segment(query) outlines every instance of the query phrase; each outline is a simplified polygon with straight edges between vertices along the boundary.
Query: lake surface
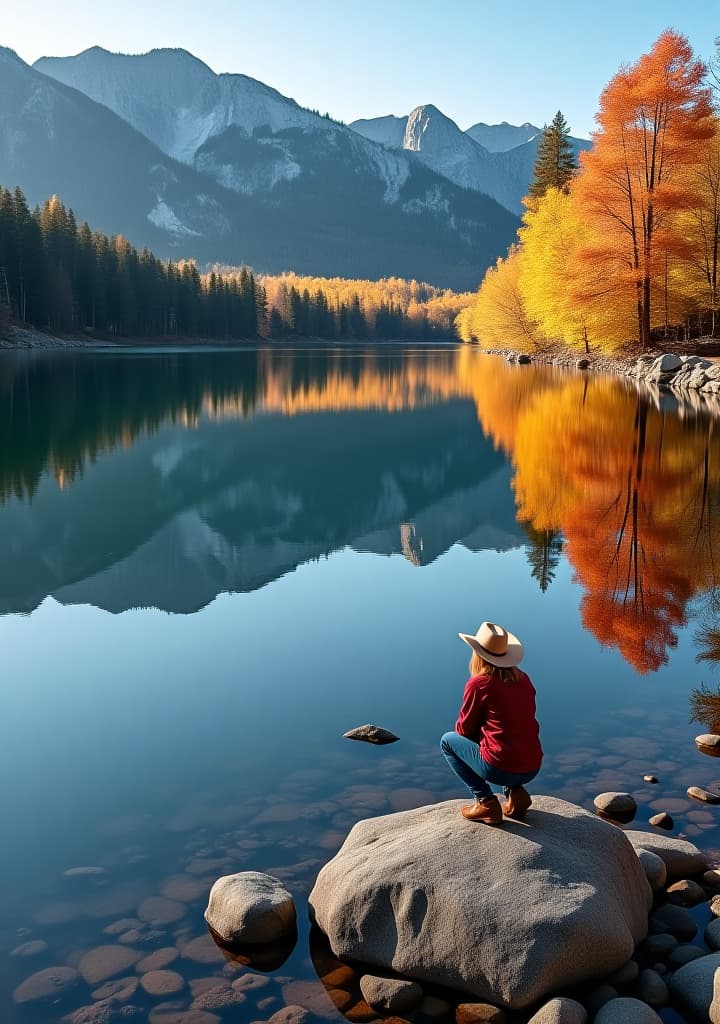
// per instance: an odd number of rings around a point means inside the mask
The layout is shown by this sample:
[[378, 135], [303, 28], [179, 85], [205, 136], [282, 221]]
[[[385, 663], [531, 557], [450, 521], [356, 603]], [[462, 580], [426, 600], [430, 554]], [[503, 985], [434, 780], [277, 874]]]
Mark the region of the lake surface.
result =
[[[317, 873], [358, 818], [465, 795], [441, 759], [437, 741], [454, 722], [467, 673], [468, 650], [456, 636], [491, 618], [520, 635], [537, 694], [546, 764], [532, 788], [590, 806], [598, 791], [628, 789], [640, 803], [636, 828], [660, 808], [672, 811], [678, 833], [719, 855], [720, 810], [687, 800], [685, 788], [720, 778], [720, 764], [695, 751], [693, 736], [720, 729], [719, 675], [720, 433], [715, 419], [615, 379], [550, 368], [508, 366], [471, 348], [383, 349], [113, 352], [3, 355], [0, 361], [0, 640], [3, 700], [0, 721], [0, 789], [5, 827], [0, 849], [0, 1001], [3, 1022], [53, 1021], [88, 1003], [101, 984], [80, 983], [53, 1002], [16, 1004], [12, 993], [25, 978], [48, 966], [74, 965], [94, 946], [125, 946], [143, 957], [160, 948], [185, 987], [157, 998], [135, 990], [126, 1000], [143, 1012], [168, 1002], [167, 1015], [184, 1009], [215, 980], [226, 986], [249, 968], [226, 960], [207, 937], [202, 915], [213, 879], [234, 870], [260, 869], [282, 878], [295, 895], [300, 917], [298, 943], [285, 962], [254, 982], [241, 1004], [212, 1010], [222, 1021], [265, 1021], [286, 1003], [308, 1006], [317, 1020], [344, 1020], [318, 979], [328, 954], [309, 934], [305, 901]], [[393, 746], [375, 747], [342, 739], [343, 731], [366, 722], [381, 724], [402, 738]], [[10, 953], [36, 939], [48, 946], [28, 957]], [[660, 785], [643, 785], [645, 772], [657, 773]], [[137, 976], [134, 964], [116, 976]]]

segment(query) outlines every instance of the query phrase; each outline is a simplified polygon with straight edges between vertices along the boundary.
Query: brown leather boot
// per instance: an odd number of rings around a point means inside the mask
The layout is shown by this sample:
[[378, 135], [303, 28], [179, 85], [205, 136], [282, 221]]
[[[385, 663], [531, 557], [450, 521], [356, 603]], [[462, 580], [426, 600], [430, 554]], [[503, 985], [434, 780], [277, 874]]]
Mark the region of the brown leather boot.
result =
[[467, 805], [461, 808], [461, 813], [463, 817], [470, 821], [483, 822], [490, 825], [498, 825], [502, 823], [502, 809], [498, 799], [495, 795], [477, 801], [471, 805]]
[[520, 786], [511, 788], [509, 797], [502, 807], [503, 813], [508, 817], [518, 820], [523, 819], [532, 803], [532, 799], [524, 787]]

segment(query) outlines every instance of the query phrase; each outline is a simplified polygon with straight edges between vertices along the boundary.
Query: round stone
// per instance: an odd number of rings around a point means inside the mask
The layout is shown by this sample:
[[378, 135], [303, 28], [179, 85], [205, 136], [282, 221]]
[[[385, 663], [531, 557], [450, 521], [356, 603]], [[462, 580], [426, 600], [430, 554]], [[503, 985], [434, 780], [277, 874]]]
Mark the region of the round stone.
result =
[[662, 888], [665, 884], [667, 879], [667, 871], [664, 860], [656, 854], [650, 851], [642, 849], [638, 849], [637, 854], [651, 888], [656, 892]]
[[487, 1003], [462, 1003], [457, 1006], [455, 1016], [456, 1024], [505, 1024], [506, 1018], [506, 1014], [502, 1009]]
[[720, 735], [714, 734], [701, 734], [695, 738], [695, 744], [700, 751], [711, 756], [720, 757]]
[[122, 945], [103, 945], [93, 949], [81, 958], [78, 965], [79, 972], [89, 985], [95, 986], [129, 969], [141, 958], [141, 954], [136, 950]]
[[651, 957], [663, 957], [667, 956], [675, 949], [678, 944], [678, 940], [674, 935], [664, 932], [648, 936], [644, 943], [644, 948]]
[[151, 897], [142, 901], [138, 907], [137, 914], [141, 921], [157, 927], [173, 923], [182, 919], [187, 912], [187, 906], [183, 903], [163, 897]]
[[174, 962], [180, 955], [176, 947], [164, 947], [157, 950], [145, 957], [137, 963], [136, 970], [141, 974], [164, 969]]
[[185, 983], [183, 977], [176, 972], [168, 970], [154, 970], [143, 975], [140, 979], [140, 985], [149, 995], [157, 997], [171, 995], [183, 990]]
[[623, 988], [633, 983], [639, 976], [640, 970], [636, 960], [629, 960], [629, 961], [608, 977], [608, 983], [617, 988]]
[[662, 1024], [661, 1019], [651, 1007], [637, 999], [624, 997], [608, 1001], [600, 1010], [595, 1017], [595, 1024]]
[[15, 1003], [20, 1004], [31, 1003], [55, 998], [77, 983], [79, 979], [78, 973], [74, 968], [63, 966], [56, 966], [47, 968], [32, 975], [24, 980], [14, 991], [13, 996]]
[[703, 877], [703, 882], [709, 887], [716, 890], [720, 890], [720, 871], [716, 868], [712, 868], [704, 872]]
[[632, 794], [621, 792], [606, 792], [595, 796], [594, 805], [598, 813], [618, 821], [625, 822], [632, 820], [637, 812], [637, 804]]
[[696, 800], [710, 804], [720, 804], [720, 794], [715, 793], [701, 787], [695, 786], [690, 786], [687, 790], [687, 795]]
[[671, 884], [667, 889], [668, 902], [685, 907], [693, 906], [706, 900], [706, 893], [702, 886], [693, 880], [685, 879]]
[[649, 817], [649, 823], [655, 827], [670, 831], [674, 828], [674, 821], [670, 814], [664, 811]]
[[656, 776], [651, 774], [643, 775], [643, 781], [649, 784], [658, 784], [659, 780]]
[[680, 944], [672, 951], [668, 957], [668, 962], [672, 967], [677, 968], [681, 967], [689, 963], [698, 958], [706, 955], [706, 951], [701, 947], [693, 944]]
[[720, 917], [716, 917], [708, 923], [704, 932], [704, 938], [706, 943], [711, 949], [716, 950], [720, 949]]
[[293, 898], [284, 885], [277, 879], [259, 872], [242, 872], [232, 875], [224, 876], [217, 880], [211, 890], [205, 916], [207, 923], [219, 938], [228, 943], [264, 944], [279, 940], [293, 931], [296, 926], [296, 913]]
[[651, 914], [650, 923], [652, 930], [658, 933], [670, 933], [682, 942], [688, 941], [694, 937], [697, 931], [697, 925], [693, 917], [686, 908], [673, 905], [666, 905]]
[[658, 972], [652, 969], [646, 969], [641, 972], [638, 983], [638, 994], [642, 1001], [656, 1009], [667, 1006], [670, 1000], [669, 992], [665, 982]]
[[23, 958], [31, 958], [40, 955], [48, 950], [48, 943], [42, 940], [31, 940], [14, 948], [10, 953], [10, 957]]
[[423, 994], [421, 986], [415, 982], [403, 979], [388, 978], [368, 974], [362, 976], [360, 980], [360, 989], [364, 999], [373, 1009], [383, 1012], [401, 1013], [410, 1011], [416, 1008], [422, 1000]]

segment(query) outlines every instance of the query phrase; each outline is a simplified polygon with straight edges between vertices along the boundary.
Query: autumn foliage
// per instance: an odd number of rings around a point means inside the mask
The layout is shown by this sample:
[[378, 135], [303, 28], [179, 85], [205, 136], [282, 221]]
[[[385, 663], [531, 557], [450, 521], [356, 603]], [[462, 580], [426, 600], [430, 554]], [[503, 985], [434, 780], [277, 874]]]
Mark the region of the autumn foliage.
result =
[[688, 42], [680, 33], [668, 29], [634, 65], [620, 70], [602, 93], [591, 150], [582, 154], [579, 171], [564, 190], [550, 188], [539, 198], [527, 198], [519, 249], [512, 256], [517, 272], [498, 281], [497, 271], [489, 271], [472, 306], [457, 319], [461, 338], [496, 346], [498, 311], [521, 302], [517, 328], [505, 338], [504, 346], [527, 348], [524, 320], [535, 325], [534, 347], [558, 341], [582, 350], [611, 350], [634, 343], [648, 349], [656, 333], [670, 338], [689, 330], [692, 319], [695, 332], [714, 331], [718, 296], [717, 268], [720, 232], [720, 121], [712, 106], [705, 65], [695, 58]]

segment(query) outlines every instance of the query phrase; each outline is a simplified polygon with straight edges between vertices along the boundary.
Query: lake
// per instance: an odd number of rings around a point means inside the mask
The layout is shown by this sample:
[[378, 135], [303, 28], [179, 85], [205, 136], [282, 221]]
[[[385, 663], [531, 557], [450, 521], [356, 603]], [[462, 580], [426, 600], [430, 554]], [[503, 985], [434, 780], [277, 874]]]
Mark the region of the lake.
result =
[[[297, 898], [299, 941], [286, 960], [247, 988], [242, 1003], [212, 1010], [222, 1021], [265, 1021], [286, 1003], [305, 1005], [318, 1020], [344, 1019], [317, 978], [328, 953], [309, 933], [305, 900], [319, 869], [359, 818], [465, 795], [440, 756], [439, 737], [454, 724], [467, 673], [468, 649], [456, 636], [490, 618], [520, 635], [536, 690], [546, 762], [532, 788], [590, 806], [599, 791], [628, 790], [639, 801], [638, 828], [657, 810], [670, 810], [680, 834], [720, 857], [720, 810], [687, 799], [685, 788], [720, 778], [720, 766], [694, 749], [695, 734], [720, 730], [720, 564], [720, 430], [711, 416], [613, 378], [542, 366], [512, 367], [471, 347], [101, 351], [3, 355], [0, 359], [0, 648], [3, 654], [0, 779], [6, 833], [0, 847], [0, 1002], [3, 1022], [53, 1022], [88, 1003], [109, 977], [134, 978], [149, 954], [181, 976], [181, 987], [151, 997], [130, 980], [119, 997], [157, 1021], [174, 1019], [213, 984], [229, 986], [248, 966], [227, 961], [208, 938], [202, 917], [210, 885], [219, 874], [258, 868], [282, 878]], [[13, 992], [31, 974], [51, 966], [73, 965], [99, 946], [97, 980], [58, 991], [56, 1002], [14, 1002]], [[379, 748], [343, 739], [343, 732], [367, 721], [394, 731], [401, 741]]]

